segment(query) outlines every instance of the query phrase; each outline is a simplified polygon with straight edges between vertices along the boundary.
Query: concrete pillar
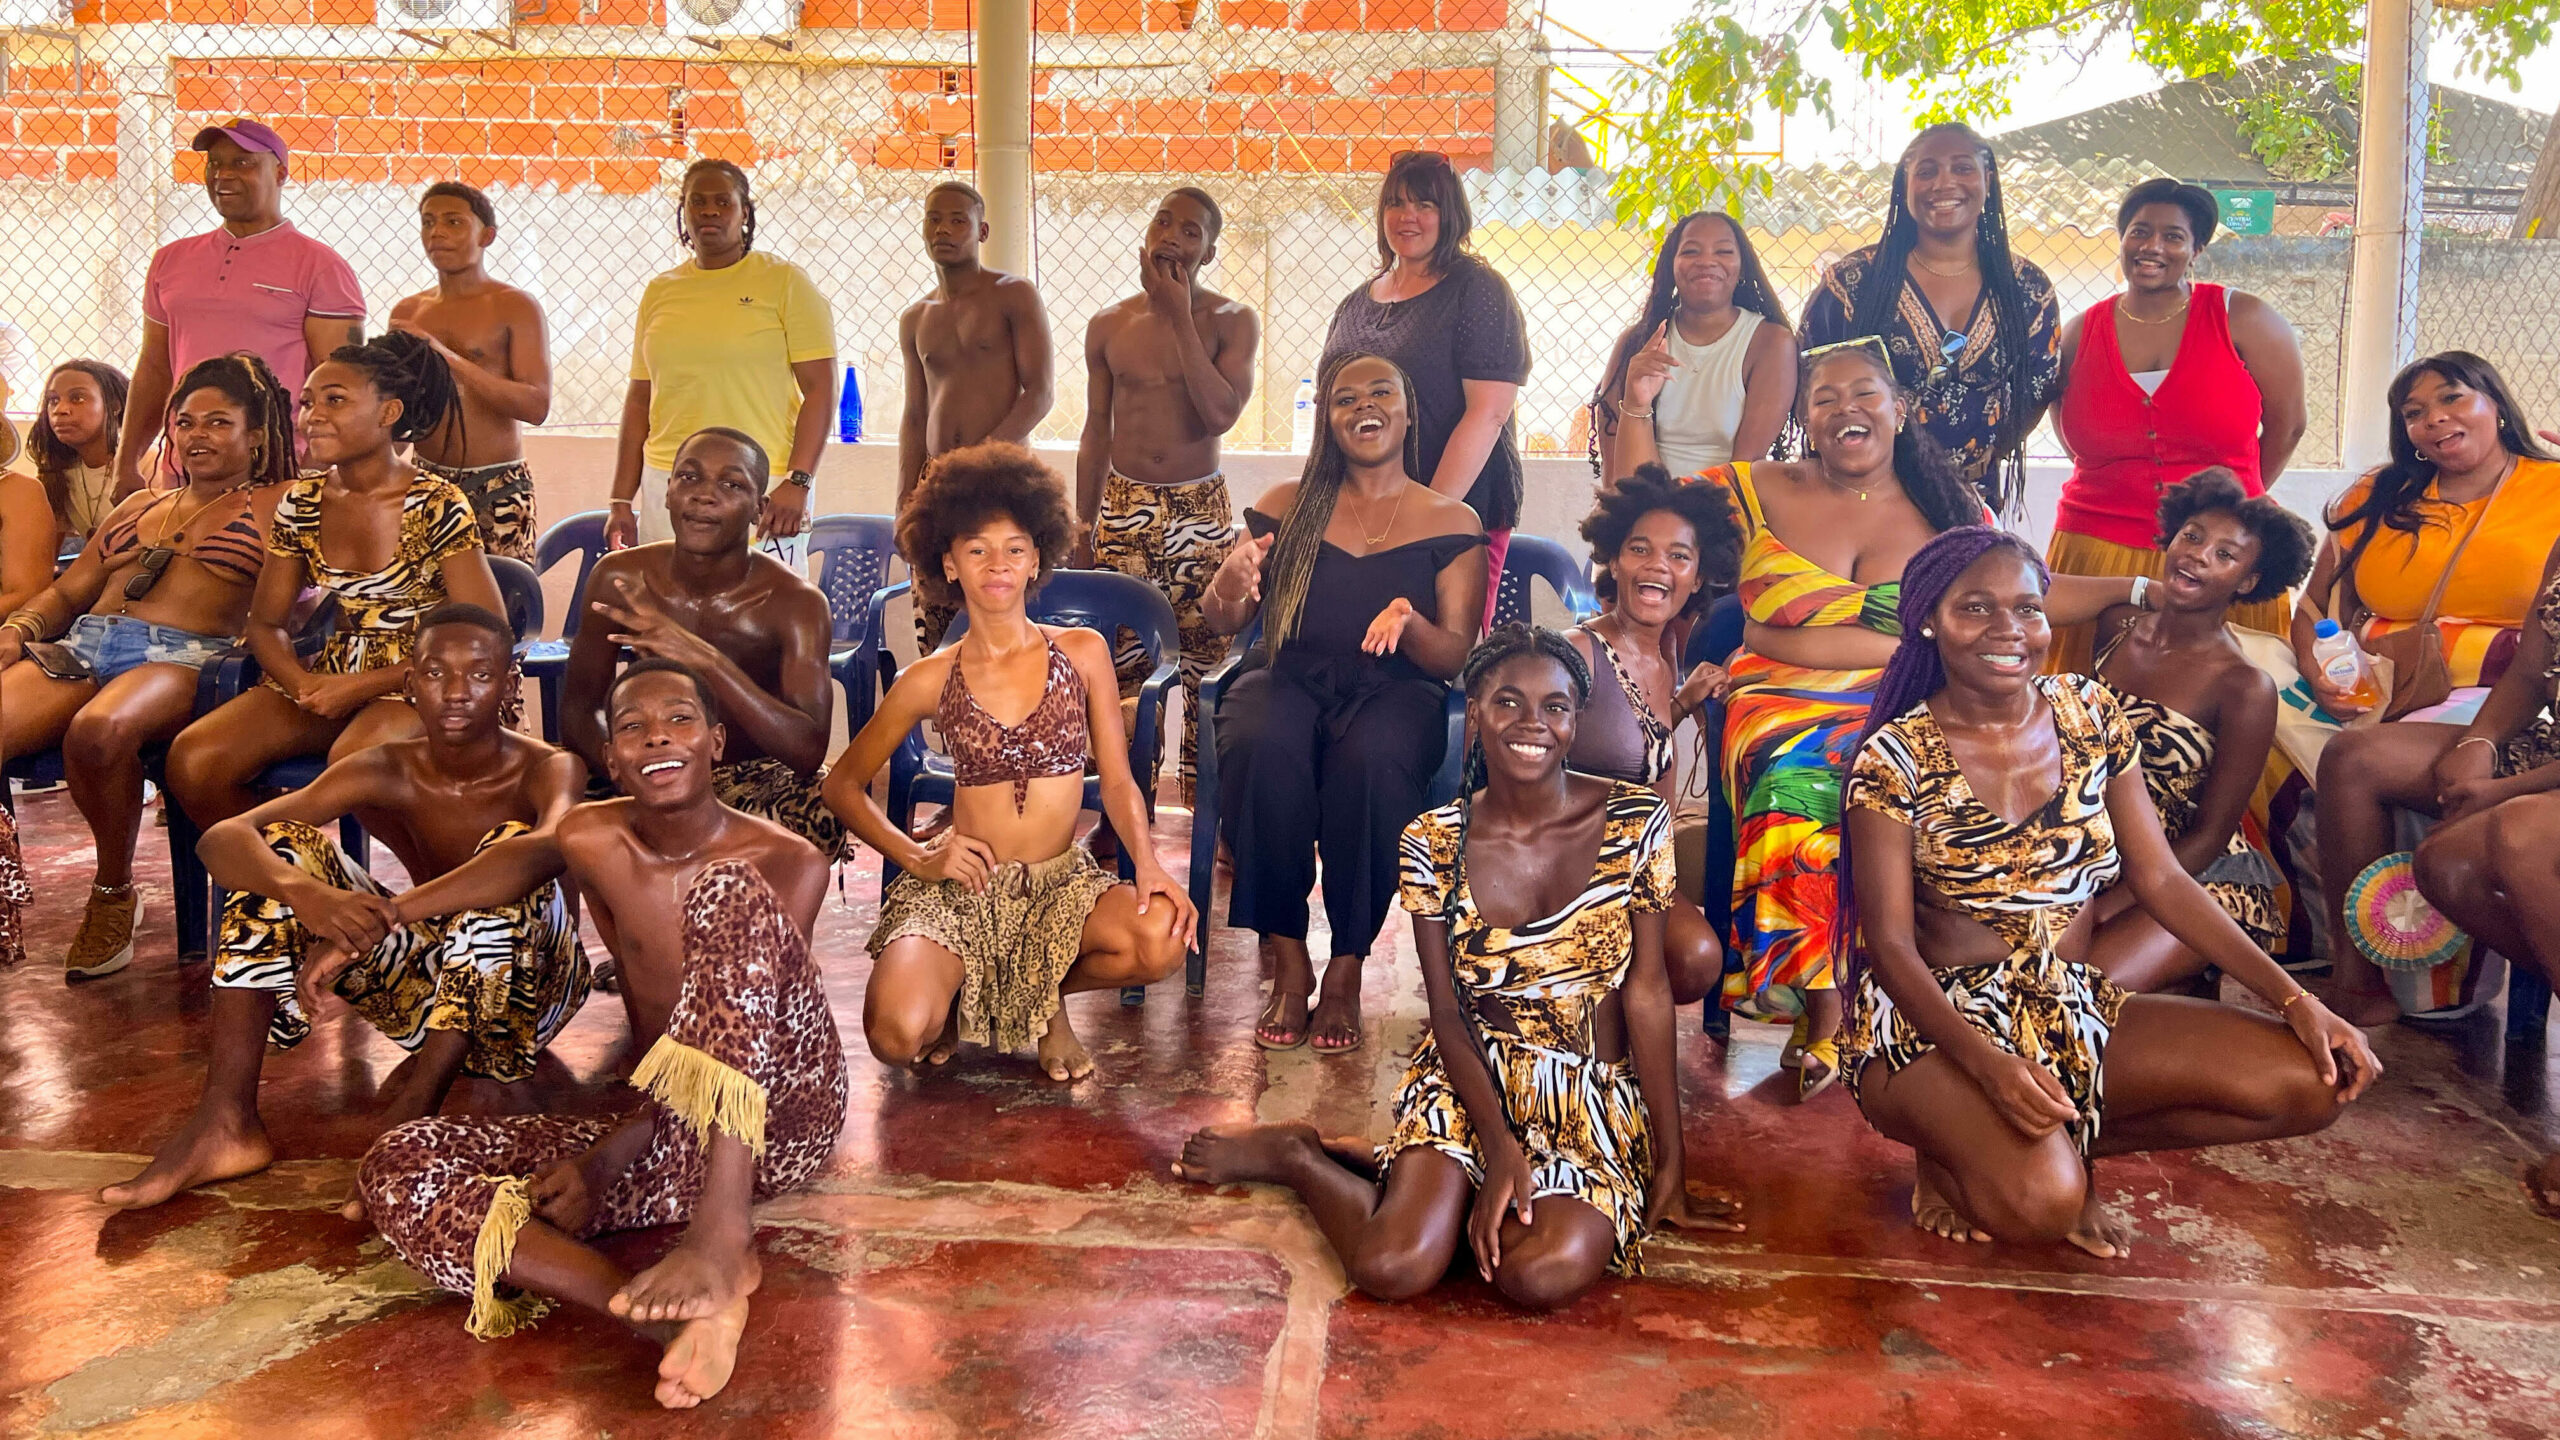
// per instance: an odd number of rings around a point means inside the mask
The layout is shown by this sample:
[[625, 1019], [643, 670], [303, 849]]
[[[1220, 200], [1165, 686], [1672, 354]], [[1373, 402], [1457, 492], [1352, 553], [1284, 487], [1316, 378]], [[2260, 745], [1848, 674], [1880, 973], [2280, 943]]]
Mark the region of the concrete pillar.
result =
[[1033, 190], [1031, 148], [1031, 0], [979, 0], [977, 11], [977, 133], [975, 139], [978, 185], [986, 199], [990, 234], [983, 251], [984, 263], [995, 270], [1036, 279], [1031, 241]]
[[1542, 44], [1536, 48], [1507, 45], [1499, 52], [1495, 69], [1495, 105], [1492, 165], [1495, 170], [1513, 172], [1543, 168], [1544, 115], [1542, 79], [1546, 60]]
[[2432, 0], [2370, 0], [2363, 85], [2355, 231], [2341, 395], [2341, 454], [2350, 471], [2363, 471], [2388, 459], [2389, 416], [2383, 403], [2391, 375], [2415, 354], [2429, 92], [2426, 75]]

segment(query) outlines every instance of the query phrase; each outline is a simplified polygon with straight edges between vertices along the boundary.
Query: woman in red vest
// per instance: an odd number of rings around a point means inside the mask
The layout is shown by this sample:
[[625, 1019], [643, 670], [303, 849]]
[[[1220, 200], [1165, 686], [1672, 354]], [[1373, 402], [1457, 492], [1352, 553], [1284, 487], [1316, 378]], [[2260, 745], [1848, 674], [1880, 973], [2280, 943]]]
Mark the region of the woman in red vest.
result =
[[[2060, 501], [2047, 561], [2057, 574], [2161, 577], [2156, 531], [2162, 492], [2206, 467], [2227, 466], [2254, 498], [2280, 476], [2304, 430], [2303, 370], [2294, 331], [2272, 306], [2255, 296], [2189, 278], [2190, 267], [2214, 233], [2217, 210], [2212, 196], [2198, 187], [2159, 177], [2130, 190], [2117, 216], [2125, 292], [2093, 306], [2066, 326], [2062, 339], [2064, 388], [2056, 413], [2057, 432], [2075, 462]], [[2086, 673], [2091, 663], [2093, 626], [2056, 627], [2047, 667], [2052, 673]], [[2232, 607], [2233, 622], [2283, 635], [2289, 613], [2286, 596]]]

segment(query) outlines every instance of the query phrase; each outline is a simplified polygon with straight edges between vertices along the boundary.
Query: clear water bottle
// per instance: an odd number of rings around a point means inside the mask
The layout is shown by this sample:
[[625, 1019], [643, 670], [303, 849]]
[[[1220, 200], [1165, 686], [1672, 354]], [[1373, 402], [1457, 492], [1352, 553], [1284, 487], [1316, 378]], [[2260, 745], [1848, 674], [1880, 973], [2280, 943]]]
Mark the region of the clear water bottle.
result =
[[2370, 664], [2352, 634], [2345, 632], [2334, 619], [2322, 619], [2315, 625], [2314, 661], [2322, 677], [2334, 688], [2344, 692], [2358, 706], [2368, 709], [2381, 702], [2382, 696], [2374, 680]]
[[1311, 454], [1314, 446], [1318, 411], [1316, 385], [1313, 377], [1302, 377], [1296, 391], [1292, 409], [1291, 449], [1294, 453], [1302, 455]]
[[847, 364], [839, 404], [839, 440], [848, 443], [859, 442], [862, 438], [863, 409], [857, 365]]

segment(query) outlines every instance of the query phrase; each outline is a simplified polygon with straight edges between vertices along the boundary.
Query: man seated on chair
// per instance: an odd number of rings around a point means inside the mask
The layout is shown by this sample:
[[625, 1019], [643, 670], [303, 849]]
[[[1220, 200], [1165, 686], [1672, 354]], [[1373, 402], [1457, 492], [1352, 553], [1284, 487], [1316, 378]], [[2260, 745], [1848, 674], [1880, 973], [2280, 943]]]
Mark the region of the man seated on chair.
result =
[[727, 746], [712, 778], [719, 802], [784, 826], [810, 841], [831, 861], [839, 856], [845, 831], [820, 796], [833, 696], [828, 660], [832, 631], [825, 595], [789, 567], [754, 548], [753, 533], [770, 476], [768, 457], [759, 443], [740, 431], [715, 426], [693, 433], [679, 449], [666, 491], [673, 539], [617, 551], [596, 562], [580, 602], [590, 607], [572, 642], [561, 687], [561, 736], [600, 779], [592, 794], [607, 795], [605, 704], [623, 653], [678, 662], [700, 676], [726, 721]]
[[440, 876], [496, 842], [552, 825], [581, 797], [585, 771], [576, 756], [503, 727], [502, 714], [517, 688], [511, 634], [504, 619], [479, 606], [448, 602], [425, 615], [406, 692], [426, 729], [422, 736], [364, 748], [329, 766], [313, 783], [213, 827], [199, 846], [208, 873], [227, 890], [213, 962], [209, 1075], [193, 1116], [136, 1177], [99, 1192], [101, 1203], [128, 1208], [157, 1205], [185, 1188], [259, 1171], [275, 1157], [255, 1104], [266, 1045], [293, 1048], [309, 1034], [323, 994], [333, 992], [412, 1055], [383, 1085], [383, 1127], [435, 1112], [463, 1072], [503, 1083], [529, 1078], [536, 1055], [576, 1012], [588, 993], [590, 976], [564, 892], [555, 882], [532, 886], [485, 906], [420, 922], [401, 924], [387, 889], [319, 828], [351, 814], [396, 855], [414, 881]]

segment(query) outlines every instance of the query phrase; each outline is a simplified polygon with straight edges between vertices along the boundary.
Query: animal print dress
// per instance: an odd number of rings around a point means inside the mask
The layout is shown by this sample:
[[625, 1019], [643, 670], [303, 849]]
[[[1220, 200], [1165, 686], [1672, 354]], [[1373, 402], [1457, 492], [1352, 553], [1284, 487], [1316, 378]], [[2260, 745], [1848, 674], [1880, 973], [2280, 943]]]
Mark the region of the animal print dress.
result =
[[[1649, 788], [1616, 781], [1607, 800], [1597, 862], [1584, 890], [1556, 914], [1515, 930], [1492, 926], [1480, 916], [1464, 870], [1461, 801], [1425, 812], [1401, 836], [1401, 899], [1405, 910], [1446, 924], [1458, 1001], [1503, 1101], [1504, 1119], [1527, 1154], [1536, 1198], [1553, 1195], [1580, 1199], [1610, 1220], [1618, 1237], [1610, 1268], [1618, 1274], [1640, 1274], [1647, 1192], [1653, 1170], [1653, 1136], [1632, 1063], [1597, 1058], [1592, 1021], [1604, 999], [1624, 987], [1633, 959], [1632, 915], [1668, 910], [1675, 892], [1670, 808]], [[1426, 1033], [1395, 1096], [1393, 1135], [1376, 1150], [1382, 1171], [1405, 1149], [1422, 1146], [1448, 1154], [1480, 1185], [1485, 1171], [1475, 1125], [1449, 1079], [1433, 1037]], [[1514, 1032], [1482, 1024], [1481, 999], [1511, 1018]]]
[[[2103, 1114], [2103, 1053], [2129, 994], [2092, 967], [2060, 958], [2054, 947], [2083, 906], [2117, 882], [2122, 868], [2104, 795], [2109, 783], [2142, 763], [2133, 730], [2104, 684], [2081, 676], [2037, 676], [2033, 682], [2049, 706], [2062, 755], [2062, 782], [2044, 804], [2019, 824], [2004, 820], [1977, 799], [1925, 701], [1886, 725], [1864, 743], [1853, 762], [1845, 804], [1887, 816], [1911, 828], [1913, 881], [1996, 934], [2010, 949], [2005, 960], [1931, 971], [1960, 1015], [2004, 1050], [2044, 1066], [2059, 1079], [2079, 1116], [2066, 1126], [2084, 1156], [2096, 1140]], [[1841, 1039], [1843, 1077], [1855, 1094], [1870, 1058], [1900, 1069], [1936, 1048], [1876, 982], [1872, 967], [1863, 967]]]

